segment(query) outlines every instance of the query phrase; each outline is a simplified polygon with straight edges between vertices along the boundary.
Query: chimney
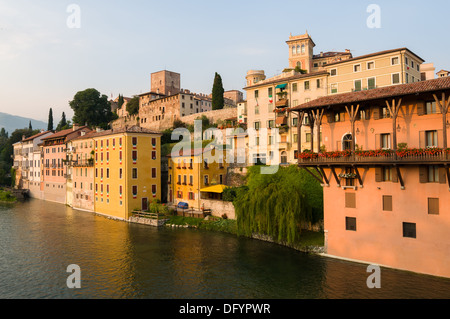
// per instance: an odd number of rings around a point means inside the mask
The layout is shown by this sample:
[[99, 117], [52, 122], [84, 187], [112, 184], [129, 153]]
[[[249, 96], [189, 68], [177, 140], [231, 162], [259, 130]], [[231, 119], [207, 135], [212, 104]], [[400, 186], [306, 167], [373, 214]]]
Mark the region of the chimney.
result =
[[345, 49], [346, 54], [347, 53], [350, 53], [350, 50], [349, 49]]
[[73, 131], [75, 131], [79, 129], [80, 127], [78, 124], [74, 123], [73, 126]]
[[26, 136], [24, 134], [22, 137], [22, 141], [25, 140]]

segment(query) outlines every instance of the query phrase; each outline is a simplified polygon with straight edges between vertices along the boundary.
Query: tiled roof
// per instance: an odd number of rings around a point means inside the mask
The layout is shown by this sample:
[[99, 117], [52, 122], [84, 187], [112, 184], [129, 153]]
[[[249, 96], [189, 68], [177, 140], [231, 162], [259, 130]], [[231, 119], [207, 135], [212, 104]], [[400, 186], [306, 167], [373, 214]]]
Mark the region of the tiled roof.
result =
[[[97, 132], [94, 131], [92, 135], [89, 136], [93, 138], [100, 137], [110, 135], [126, 133], [136, 133], [153, 134], [162, 135], [162, 133], [160, 132], [147, 129], [137, 126], [134, 126], [130, 127], [126, 127], [118, 129], [113, 129]], [[83, 137], [86, 138], [86, 136]]]
[[182, 149], [178, 152], [172, 151], [169, 155], [168, 153], [167, 157], [184, 157], [197, 156], [204, 153], [208, 152], [214, 149], [216, 149], [212, 146], [208, 146], [210, 147], [200, 148], [194, 148], [189, 150], [189, 152], [184, 152], [184, 149]]
[[413, 52], [408, 49], [409, 48], [403, 47], [405, 48], [400, 48], [396, 49], [381, 51], [369, 54], [356, 57], [349, 59], [336, 62], [330, 63], [325, 66], [329, 67], [328, 66], [346, 62], [353, 61], [357, 60], [371, 57], [381, 55], [395, 52], [400, 51], [406, 50], [407, 51], [415, 56], [423, 62], [426, 60], [424, 60]]
[[315, 72], [304, 74], [298, 74], [293, 76], [282, 78], [278, 78], [274, 80], [266, 81], [262, 81], [254, 85], [243, 88], [246, 89], [262, 86], [269, 85], [267, 84], [283, 83], [294, 80], [298, 79], [302, 79], [315, 76], [328, 74], [328, 72], [326, 71], [317, 71], [319, 72]]
[[338, 94], [334, 94], [319, 98], [292, 108], [289, 110], [291, 111], [336, 105], [348, 104], [380, 99], [412, 95], [443, 90], [450, 90], [450, 77], [441, 78], [424, 81], [407, 84], [397, 85], [363, 91]]
[[77, 132], [83, 129], [90, 129], [86, 126], [83, 126], [76, 130], [73, 130], [73, 128], [68, 129], [60, 131], [50, 136], [43, 139], [44, 140], [48, 140], [57, 138], [64, 137], [74, 132]]
[[41, 132], [35, 135], [25, 139], [22, 141], [20, 142], [25, 142], [33, 140], [43, 135], [50, 133], [52, 133], [52, 131], [43, 131], [45, 132]]

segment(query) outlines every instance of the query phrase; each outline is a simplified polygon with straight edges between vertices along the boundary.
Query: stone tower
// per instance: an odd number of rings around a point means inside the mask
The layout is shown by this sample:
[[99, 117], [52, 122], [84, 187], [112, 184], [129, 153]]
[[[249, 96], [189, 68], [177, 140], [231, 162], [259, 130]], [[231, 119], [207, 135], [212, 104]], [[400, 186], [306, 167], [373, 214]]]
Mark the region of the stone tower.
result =
[[313, 48], [316, 46], [312, 39], [307, 32], [302, 35], [294, 36], [290, 35], [289, 39], [286, 43], [288, 44], [289, 48], [289, 68], [294, 68], [298, 66], [302, 69], [307, 71], [308, 73], [311, 72], [313, 65]]
[[151, 91], [155, 93], [162, 94], [169, 96], [170, 95], [174, 95], [180, 93], [181, 86], [180, 75], [179, 73], [172, 72], [170, 71], [165, 70], [157, 72], [151, 74]]

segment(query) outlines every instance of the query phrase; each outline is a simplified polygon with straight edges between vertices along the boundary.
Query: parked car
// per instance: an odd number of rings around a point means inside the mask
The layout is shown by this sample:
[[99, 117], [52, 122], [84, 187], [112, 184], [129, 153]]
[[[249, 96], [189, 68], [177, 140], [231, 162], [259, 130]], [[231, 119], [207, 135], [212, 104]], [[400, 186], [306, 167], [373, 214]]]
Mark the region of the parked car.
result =
[[183, 202], [179, 202], [181, 203], [178, 203], [177, 208], [184, 209], [188, 209], [189, 207], [188, 203]]

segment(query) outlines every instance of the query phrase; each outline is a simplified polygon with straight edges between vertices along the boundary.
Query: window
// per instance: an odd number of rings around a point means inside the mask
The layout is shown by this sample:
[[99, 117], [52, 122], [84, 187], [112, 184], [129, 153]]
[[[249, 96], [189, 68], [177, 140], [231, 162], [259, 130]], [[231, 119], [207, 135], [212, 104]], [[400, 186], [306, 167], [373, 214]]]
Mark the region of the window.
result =
[[304, 90], [310, 90], [310, 82], [309, 81], [305, 81], [304, 84]]
[[269, 120], [268, 123], [268, 128], [274, 128], [275, 126], [275, 121], [273, 120]]
[[437, 215], [439, 215], [439, 198], [428, 198], [428, 214]]
[[392, 211], [392, 196], [388, 195], [384, 195], [382, 198], [383, 202], [383, 211]]
[[157, 158], [157, 152], [156, 151], [152, 151], [152, 160], [156, 160]]
[[405, 64], [408, 65], [408, 57], [405, 56]]
[[383, 182], [392, 181], [392, 168], [390, 167], [383, 167], [382, 170], [382, 180], [385, 181]]
[[393, 57], [391, 60], [391, 64], [394, 65], [400, 64], [399, 63], [399, 57]]
[[298, 123], [298, 118], [293, 118], [292, 121], [292, 125], [293, 127], [297, 127]]
[[390, 134], [381, 134], [381, 138], [380, 145], [382, 149], [390, 149], [391, 147], [390, 143], [391, 139], [391, 138]]
[[408, 223], [404, 222], [403, 225], [403, 237], [408, 238], [416, 238], [416, 224], [414, 223]]
[[155, 147], [156, 147], [157, 143], [157, 142], [156, 138], [152, 138], [152, 146]]
[[109, 180], [110, 175], [109, 174], [110, 170], [109, 172], [109, 168], [107, 168], [106, 171], [106, 178], [108, 178]]
[[361, 65], [359, 64], [355, 65], [354, 66], [354, 72], [360, 72], [361, 70]]
[[376, 88], [376, 78], [369, 78], [368, 81], [368, 89], [372, 89]]
[[122, 179], [122, 175], [123, 173], [122, 168], [119, 168], [119, 179]]
[[137, 146], [137, 137], [133, 137], [132, 140], [132, 144], [133, 146]]
[[132, 186], [132, 193], [133, 197], [136, 197], [138, 193], [138, 186]]
[[133, 162], [136, 162], [137, 160], [137, 151], [132, 151], [132, 158]]
[[258, 115], [259, 113], [259, 105], [256, 105], [254, 111], [256, 116], [257, 113]]
[[260, 91], [256, 90], [255, 89], [254, 94], [255, 99], [259, 98], [259, 92]]
[[156, 168], [152, 168], [152, 178], [157, 178], [157, 172]]
[[362, 89], [362, 81], [360, 80], [355, 80], [354, 83], [354, 91], [361, 91]]
[[437, 112], [437, 108], [436, 101], [429, 101], [431, 102], [426, 102], [426, 114], [436, 114]]
[[375, 68], [375, 63], [373, 62], [368, 62], [367, 65], [367, 70], [371, 70]]
[[321, 88], [322, 84], [321, 86], [322, 80], [321, 79], [317, 79], [316, 81], [316, 85], [318, 89]]
[[345, 207], [348, 208], [356, 208], [356, 194], [354, 193], [345, 193]]
[[132, 171], [132, 177], [133, 179], [137, 179], [138, 177], [138, 175], [137, 168], [133, 168]]
[[331, 69], [330, 72], [330, 76], [336, 76], [337, 74], [337, 69]]
[[122, 196], [123, 192], [123, 188], [121, 184], [119, 187], [119, 195]]
[[292, 90], [293, 92], [297, 92], [298, 88], [298, 87], [297, 83], [293, 83], [292, 86]]
[[383, 119], [390, 118], [390, 113], [388, 108], [387, 107], [383, 107], [381, 110], [381, 118]]
[[436, 183], [440, 182], [439, 171], [439, 167], [434, 165], [430, 165], [429, 167], [428, 165], [428, 182], [432, 183]]
[[254, 128], [255, 130], [259, 130], [260, 128], [260, 122], [254, 122]]
[[427, 131], [425, 132], [426, 142], [426, 147], [437, 147], [438, 145], [438, 138], [437, 131], [435, 130], [431, 131]]
[[338, 93], [338, 89], [337, 84], [331, 84], [330, 89], [331, 87], [331, 93], [333, 94]]
[[350, 217], [346, 217], [346, 230], [351, 231], [356, 231], [356, 218]]
[[204, 185], [209, 185], [209, 179], [208, 175], [204, 175]]
[[193, 175], [190, 175], [189, 178], [189, 185], [192, 186], [193, 186], [194, 182], [192, 181], [194, 180]]

